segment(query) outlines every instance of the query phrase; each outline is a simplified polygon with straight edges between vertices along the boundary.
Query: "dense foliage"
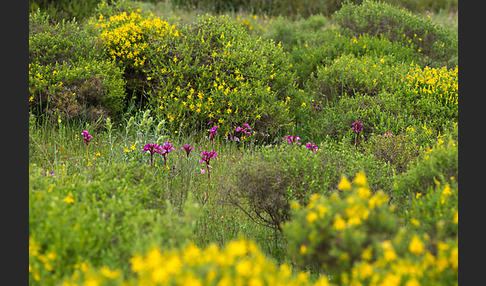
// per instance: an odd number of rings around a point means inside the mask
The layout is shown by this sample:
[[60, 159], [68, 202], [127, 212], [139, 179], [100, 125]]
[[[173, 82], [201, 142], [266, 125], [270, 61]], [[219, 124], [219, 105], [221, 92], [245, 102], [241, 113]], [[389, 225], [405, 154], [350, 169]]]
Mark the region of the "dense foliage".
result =
[[[140, 2], [118, 1], [86, 1], [97, 7], [84, 7], [75, 0], [63, 15], [50, 9], [37, 10], [32, 1], [29, 25], [29, 285], [458, 285], [458, 102], [457, 31], [456, 1], [304, 1], [295, 1], [290, 5], [273, 5], [282, 1], [198, 1]], [[66, 14], [78, 9], [85, 16], [76, 21]]]

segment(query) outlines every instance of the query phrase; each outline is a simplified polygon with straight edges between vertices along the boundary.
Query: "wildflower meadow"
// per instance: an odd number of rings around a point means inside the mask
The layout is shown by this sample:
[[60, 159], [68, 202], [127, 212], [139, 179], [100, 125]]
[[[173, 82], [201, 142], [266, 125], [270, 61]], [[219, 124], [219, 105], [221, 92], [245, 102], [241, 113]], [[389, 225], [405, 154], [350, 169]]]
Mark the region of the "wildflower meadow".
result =
[[88, 1], [29, 1], [29, 285], [364, 285], [458, 285], [458, 186], [458, 1], [373, 0], [353, 1], [225, 1], [186, 0], [170, 1], [94, 0]]

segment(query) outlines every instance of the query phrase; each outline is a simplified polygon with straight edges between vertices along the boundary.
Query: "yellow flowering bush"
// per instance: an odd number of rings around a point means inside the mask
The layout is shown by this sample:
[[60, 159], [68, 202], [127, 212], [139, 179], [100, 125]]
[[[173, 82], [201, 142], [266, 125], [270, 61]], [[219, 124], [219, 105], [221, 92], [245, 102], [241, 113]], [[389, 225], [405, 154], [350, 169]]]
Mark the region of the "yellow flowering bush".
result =
[[181, 250], [168, 250], [162, 251], [155, 247], [144, 255], [136, 254], [130, 259], [131, 271], [130, 277], [121, 282], [119, 270], [112, 270], [107, 267], [91, 270], [86, 264], [81, 270], [85, 275], [79, 275], [76, 271], [70, 279], [66, 279], [62, 285], [81, 285], [82, 282], [87, 283], [88, 279], [94, 280], [100, 285], [110, 285], [109, 282], [116, 281], [125, 285], [243, 285], [323, 285], [328, 285], [327, 277], [323, 276], [314, 283], [310, 281], [308, 273], [302, 272], [293, 274], [291, 269], [286, 263], [279, 266], [263, 255], [255, 243], [244, 239], [240, 239], [230, 242], [221, 249], [213, 243], [203, 250], [192, 243]]
[[[447, 183], [453, 189], [458, 177], [458, 126], [455, 122], [450, 129], [445, 131], [448, 132], [443, 135], [439, 134], [432, 145], [424, 147], [417, 159], [409, 164], [406, 172], [397, 177], [396, 183], [393, 189], [394, 196], [394, 200], [400, 208], [407, 208], [407, 202], [420, 193], [423, 195], [433, 191], [437, 185], [445, 186]], [[427, 128], [425, 125], [421, 128]]]
[[[105, 46], [110, 57], [128, 68], [137, 69], [142, 69], [147, 59], [147, 50], [149, 46], [149, 42], [160, 42], [166, 37], [180, 37], [179, 32], [174, 25], [170, 25], [166, 22], [157, 17], [155, 17], [151, 13], [147, 18], [140, 15], [140, 9], [137, 13], [133, 11], [129, 13], [125, 12], [107, 17], [100, 13], [97, 21], [91, 21], [91, 25], [100, 30], [99, 38]], [[167, 46], [161, 44], [160, 49], [167, 49]]]
[[457, 117], [458, 113], [458, 67], [451, 69], [445, 67], [437, 68], [431, 68], [427, 66], [423, 68], [416, 65], [410, 69], [404, 80], [407, 85], [408, 86], [413, 98], [427, 97], [431, 97], [439, 104], [448, 108], [451, 117]]
[[[206, 130], [215, 126], [219, 127], [218, 131], [223, 139], [237, 127], [247, 122], [258, 137], [262, 132], [272, 133], [284, 124], [289, 123], [292, 117], [292, 112], [297, 108], [292, 101], [286, 100], [290, 96], [294, 97], [293, 75], [290, 71], [290, 63], [280, 47], [272, 42], [250, 36], [241, 25], [226, 16], [215, 17], [207, 15], [198, 18], [194, 25], [184, 27], [183, 31], [184, 37], [153, 46], [147, 71], [148, 88], [146, 92], [152, 107], [167, 120], [170, 129]], [[163, 48], [165, 43], [171, 48]]]
[[369, 260], [373, 259], [376, 255], [373, 250], [375, 245], [386, 238], [394, 235], [398, 229], [397, 220], [393, 213], [393, 207], [388, 205], [389, 198], [384, 192], [380, 191], [373, 193], [369, 189], [366, 176], [358, 172], [353, 182], [349, 182], [344, 176], [338, 184], [339, 191], [332, 193], [329, 197], [317, 194], [313, 194], [310, 198], [309, 204], [303, 208], [298, 204], [292, 204], [292, 220], [283, 226], [284, 235], [288, 240], [288, 252], [303, 268], [308, 266], [318, 271], [322, 271], [333, 277], [332, 281], [340, 281], [342, 273], [349, 272], [356, 262], [361, 260], [363, 250], [367, 251]]
[[[400, 227], [400, 222], [393, 205], [389, 206], [389, 197], [382, 192], [371, 193], [367, 185], [367, 177], [362, 173], [357, 173], [352, 183], [344, 177], [337, 186], [341, 193], [335, 193], [328, 197], [312, 195], [309, 204], [303, 208], [297, 203], [293, 203], [293, 220], [284, 226], [284, 233], [289, 242], [288, 248], [289, 254], [297, 260], [301, 267], [310, 267], [331, 277], [330, 282], [337, 285], [452, 285], [458, 280], [457, 190], [445, 184], [437, 193], [444, 207], [439, 219], [443, 224], [455, 226], [455, 232], [440, 236], [430, 232], [430, 228]], [[433, 217], [433, 213], [426, 217], [421, 214], [429, 209], [417, 209], [411, 219], [411, 225], [427, 224], [427, 217]]]
[[440, 241], [435, 245], [431, 245], [429, 237], [414, 234], [410, 239], [404, 239], [403, 233], [390, 240], [385, 240], [376, 245], [376, 260], [370, 260], [366, 248], [362, 253], [362, 259], [354, 265], [350, 271], [341, 275], [340, 285], [361, 285], [365, 286], [390, 285], [410, 286], [417, 285], [458, 285], [458, 243], [457, 238], [446, 242]]

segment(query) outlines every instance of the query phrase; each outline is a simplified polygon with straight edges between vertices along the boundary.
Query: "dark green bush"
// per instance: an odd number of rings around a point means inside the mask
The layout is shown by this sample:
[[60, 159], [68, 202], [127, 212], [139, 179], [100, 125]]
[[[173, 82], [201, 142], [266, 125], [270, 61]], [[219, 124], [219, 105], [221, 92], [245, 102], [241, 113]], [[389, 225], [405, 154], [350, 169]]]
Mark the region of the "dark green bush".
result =
[[365, 34], [355, 37], [345, 35], [343, 29], [323, 29], [315, 31], [302, 30], [303, 24], [298, 29], [296, 25], [282, 25], [282, 32], [278, 33], [272, 32], [271, 35], [282, 41], [284, 50], [289, 51], [289, 56], [300, 87], [310, 90], [315, 90], [320, 85], [316, 81], [317, 71], [327, 66], [328, 68], [339, 58], [343, 56], [351, 55], [359, 58], [364, 56], [375, 57], [378, 61], [385, 57], [388, 60], [387, 65], [398, 64], [404, 62], [415, 62], [417, 65], [422, 63], [419, 53], [410, 48], [399, 43], [393, 42], [384, 37], [372, 36]]
[[253, 218], [256, 222], [275, 229], [280, 229], [282, 223], [290, 219], [290, 202], [296, 200], [303, 205], [308, 203], [309, 196], [314, 193], [327, 195], [336, 188], [342, 176], [350, 176], [357, 172], [363, 171], [370, 175], [369, 183], [371, 191], [374, 192], [380, 189], [387, 190], [391, 189], [391, 182], [387, 179], [393, 174], [389, 164], [378, 161], [372, 154], [360, 152], [345, 142], [336, 143], [330, 142], [318, 146], [319, 150], [315, 153], [304, 147], [307, 142], [302, 142], [302, 146], [294, 145], [285, 145], [264, 147], [255, 155], [246, 157], [236, 164], [232, 171], [233, 185], [227, 190], [233, 204], [244, 210], [246, 214]]
[[29, 63], [35, 62], [42, 65], [52, 65], [56, 63], [61, 64], [65, 62], [72, 64], [80, 60], [103, 59], [103, 48], [99, 41], [89, 29], [86, 29], [74, 20], [70, 21], [64, 20], [59, 23], [55, 24], [50, 23], [50, 16], [38, 10], [29, 13]]
[[398, 204], [403, 204], [419, 193], [426, 195], [429, 190], [435, 188], [436, 184], [440, 184], [443, 186], [448, 182], [451, 186], [454, 181], [458, 181], [458, 153], [457, 130], [457, 124], [454, 124], [447, 135], [441, 136], [433, 146], [422, 151], [421, 155], [414, 162], [410, 164], [406, 172], [397, 177], [396, 184], [393, 189], [394, 191], [394, 198]]
[[215, 17], [206, 15], [192, 25], [180, 30], [183, 36], [166, 40], [150, 42], [150, 52], [147, 57], [147, 76], [150, 80], [147, 94], [152, 107], [168, 120], [169, 125], [174, 129], [206, 129], [216, 125], [221, 129], [217, 130], [226, 136], [228, 132], [233, 132], [235, 127], [248, 122], [256, 132], [257, 137], [263, 134], [274, 134], [291, 120], [292, 108], [286, 99], [293, 90], [293, 74], [290, 70], [290, 64], [282, 49], [272, 42], [250, 37], [243, 27], [226, 16]]
[[125, 96], [124, 82], [121, 71], [112, 61], [100, 60], [85, 61], [81, 60], [73, 65], [65, 63], [45, 66], [34, 63], [29, 64], [29, 89], [30, 93], [29, 106], [31, 112], [36, 115], [46, 115], [51, 120], [57, 120], [59, 115], [62, 120], [79, 119], [90, 122], [94, 122], [101, 116], [110, 116], [117, 117], [124, 106], [123, 100]]
[[[317, 76], [316, 80], [318, 85], [317, 93], [330, 100], [334, 100], [341, 96], [353, 96], [357, 93], [366, 94], [370, 96], [374, 96], [383, 91], [390, 92], [395, 92], [403, 76], [408, 70], [408, 65], [396, 63], [394, 56], [387, 56], [379, 57], [366, 55], [359, 58], [351, 54], [349, 55], [344, 55], [336, 59], [328, 66], [321, 67], [317, 69]], [[366, 45], [362, 47], [366, 48]]]
[[398, 42], [411, 47], [419, 53], [427, 65], [432, 66], [447, 66], [451, 67], [457, 65], [457, 61], [458, 39], [442, 27], [434, 23], [429, 19], [424, 19], [398, 7], [389, 4], [377, 2], [369, 0], [365, 0], [361, 5], [356, 5], [352, 3], [347, 3], [343, 5], [341, 9], [332, 16], [333, 20], [346, 30], [349, 36], [358, 36], [363, 34], [376, 35], [387, 38], [393, 42]]
[[411, 115], [411, 111], [403, 107], [398, 99], [397, 95], [383, 92], [375, 96], [371, 96], [366, 94], [357, 94], [353, 97], [346, 96], [337, 101], [327, 104], [322, 104], [323, 101], [318, 98], [313, 103], [309, 103], [306, 109], [306, 116], [301, 116], [303, 119], [301, 126], [301, 137], [309, 140], [318, 142], [327, 137], [330, 139], [339, 141], [346, 137], [347, 142], [354, 145], [355, 135], [354, 130], [351, 129], [352, 123], [358, 120], [363, 124], [363, 130], [361, 133], [365, 138], [365, 140], [373, 134], [382, 134], [388, 132], [398, 134], [404, 131], [407, 127], [419, 125], [420, 120]]
[[[55, 284], [60, 278], [73, 272], [76, 264], [85, 263], [98, 267], [105, 265], [120, 269], [127, 274], [130, 270], [130, 259], [136, 253], [144, 253], [156, 246], [162, 249], [183, 247], [191, 236], [197, 219], [198, 207], [188, 201], [183, 212], [176, 211], [166, 202], [167, 194], [158, 192], [164, 184], [154, 176], [147, 165], [133, 162], [128, 164], [108, 163], [94, 167], [92, 171], [82, 175], [69, 173], [66, 166], [61, 165], [53, 176], [42, 176], [42, 170], [34, 165], [29, 166], [29, 238], [37, 246], [36, 253], [29, 252], [29, 263], [35, 273], [43, 272], [42, 277], [49, 277], [49, 280], [36, 282], [30, 274], [31, 285]], [[51, 263], [52, 271], [44, 264], [46, 256], [53, 251], [55, 258]]]
[[82, 20], [91, 16], [97, 6], [102, 0], [36, 0], [29, 0], [29, 8], [30, 12], [34, 11], [39, 9], [47, 13], [53, 20], [61, 22], [64, 19], [67, 19], [71, 20], [75, 18], [78, 20]]
[[394, 167], [398, 173], [402, 173], [406, 171], [408, 163], [414, 160], [419, 154], [420, 145], [415, 144], [415, 138], [409, 138], [412, 136], [409, 132], [405, 132], [395, 135], [389, 132], [387, 133], [370, 135], [368, 141], [364, 143], [365, 148], [369, 149], [372, 154], [379, 160], [390, 163], [390, 165]]
[[59, 115], [64, 121], [77, 118], [89, 121], [95, 121], [101, 116], [117, 116], [124, 107], [125, 85], [122, 75], [122, 70], [109, 59], [105, 57], [103, 48], [95, 38], [91, 31], [81, 26], [75, 21], [66, 21], [52, 26], [49, 22], [49, 16], [44, 13], [38, 11], [29, 13], [29, 111], [36, 115], [46, 115], [52, 120], [57, 120]]

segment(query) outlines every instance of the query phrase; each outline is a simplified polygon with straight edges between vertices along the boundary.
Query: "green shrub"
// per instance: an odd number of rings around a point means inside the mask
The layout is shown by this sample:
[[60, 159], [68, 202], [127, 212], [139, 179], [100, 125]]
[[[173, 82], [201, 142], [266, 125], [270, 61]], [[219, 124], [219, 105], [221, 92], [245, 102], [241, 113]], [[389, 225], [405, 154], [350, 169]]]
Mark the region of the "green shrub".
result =
[[65, 62], [72, 64], [82, 60], [90, 60], [94, 59], [101, 60], [104, 58], [102, 46], [93, 33], [88, 29], [86, 29], [75, 20], [69, 21], [65, 21], [55, 24], [51, 24], [49, 15], [38, 10], [29, 13], [29, 63], [35, 62], [42, 65], [48, 65], [61, 64]]
[[328, 194], [337, 186], [341, 176], [363, 171], [372, 174], [369, 184], [372, 191], [391, 188], [391, 183], [384, 178], [391, 176], [391, 169], [388, 164], [377, 161], [372, 154], [362, 154], [352, 146], [342, 142], [338, 144], [330, 142], [319, 146], [319, 150], [314, 153], [307, 149], [303, 141], [301, 146], [284, 145], [271, 147], [262, 147], [261, 151], [252, 156], [245, 157], [232, 168], [232, 184], [228, 191], [232, 203], [240, 208], [254, 220], [269, 227], [280, 229], [282, 223], [290, 219], [290, 201], [297, 200], [303, 205], [307, 203], [310, 195], [314, 193]]
[[287, 92], [293, 88], [293, 74], [289, 71], [290, 63], [280, 47], [269, 41], [253, 38], [236, 22], [226, 16], [214, 17], [208, 15], [201, 17], [192, 25], [178, 28], [152, 15], [143, 16], [138, 12], [115, 14], [107, 18], [101, 14], [96, 23], [91, 22], [99, 31], [100, 37], [107, 48], [108, 55], [124, 67], [128, 89], [142, 96], [142, 104], [147, 103], [162, 117], [167, 120], [167, 127], [172, 130], [206, 130], [208, 125], [218, 125], [220, 133], [226, 136], [239, 125], [249, 123], [258, 136], [262, 134], [275, 133], [284, 125], [290, 123], [292, 110], [287, 106]]
[[75, 21], [67, 21], [54, 25], [49, 24], [49, 17], [44, 13], [37, 11], [29, 14], [29, 111], [36, 115], [46, 115], [52, 120], [57, 120], [59, 115], [64, 120], [79, 118], [85, 121], [95, 121], [101, 116], [117, 116], [124, 107], [125, 85], [122, 75], [122, 70], [111, 61], [104, 57], [103, 48], [93, 36], [91, 31], [82, 27]]
[[75, 270], [75, 264], [88, 263], [96, 267], [103, 265], [120, 269], [127, 274], [130, 270], [129, 260], [134, 253], [147, 252], [153, 245], [162, 249], [182, 247], [192, 234], [195, 224], [198, 207], [188, 201], [182, 213], [177, 212], [166, 202], [167, 194], [159, 192], [162, 184], [153, 175], [147, 166], [133, 164], [105, 164], [93, 166], [92, 172], [83, 175], [68, 173], [67, 166], [60, 166], [54, 175], [42, 175], [42, 170], [33, 164], [29, 166], [29, 263], [29, 280], [32, 285], [52, 284]]
[[303, 208], [297, 203], [293, 203], [292, 220], [284, 225], [284, 235], [288, 241], [288, 253], [302, 267], [310, 267], [318, 271], [323, 270], [325, 274], [332, 277], [332, 282], [340, 282], [342, 273], [349, 272], [355, 263], [363, 259], [362, 254], [363, 250], [369, 251], [368, 260], [373, 261], [374, 254], [372, 249], [383, 240], [390, 239], [398, 230], [398, 221], [392, 210], [388, 205], [389, 198], [381, 190], [372, 195], [366, 181], [366, 176], [362, 173], [358, 173], [352, 184], [344, 176], [337, 187], [341, 192], [334, 191], [331, 196], [325, 196], [313, 195], [308, 205]]
[[409, 126], [415, 126], [419, 124], [419, 120], [411, 115], [411, 111], [403, 107], [398, 99], [396, 94], [391, 94], [382, 92], [375, 96], [371, 96], [366, 94], [357, 94], [353, 97], [346, 96], [337, 101], [327, 104], [323, 104], [324, 101], [317, 98], [314, 102], [309, 103], [306, 109], [308, 117], [303, 117], [305, 121], [302, 122], [302, 138], [313, 141], [320, 141], [327, 137], [334, 140], [341, 141], [345, 136], [350, 144], [354, 144], [355, 137], [354, 132], [351, 128], [353, 123], [357, 120], [363, 124], [363, 130], [361, 133], [365, 138], [369, 138], [373, 134], [382, 134], [388, 132], [394, 134], [398, 134], [402, 132]]
[[406, 172], [398, 176], [394, 189], [394, 197], [399, 205], [412, 198], [418, 193], [426, 194], [427, 190], [432, 189], [438, 182], [442, 185], [448, 183], [452, 186], [452, 181], [458, 180], [458, 160], [457, 123], [449, 135], [440, 136], [432, 147], [425, 150], [416, 161], [411, 164]]
[[45, 115], [52, 120], [57, 120], [59, 115], [62, 120], [79, 119], [90, 122], [94, 122], [101, 116], [119, 116], [124, 106], [125, 88], [122, 72], [112, 61], [100, 60], [81, 60], [73, 64], [40, 65], [36, 62], [29, 64], [29, 110], [36, 115]]
[[30, 12], [34, 11], [39, 9], [47, 13], [50, 17], [56, 21], [61, 21], [65, 19], [72, 19], [83, 20], [89, 17], [95, 10], [98, 4], [102, 0], [92, 0], [84, 1], [78, 0], [74, 1], [62, 0], [30, 0], [29, 3], [29, 8]]
[[[415, 227], [400, 227], [401, 222], [393, 205], [388, 205], [389, 197], [380, 191], [372, 195], [367, 186], [367, 177], [362, 173], [358, 173], [351, 184], [344, 176], [338, 186], [339, 192], [335, 192], [329, 197], [313, 195], [308, 205], [303, 208], [296, 201], [292, 205], [292, 220], [284, 225], [284, 235], [287, 239], [289, 255], [296, 260], [299, 266], [307, 269], [311, 268], [329, 277], [332, 285], [378, 285], [390, 283], [398, 283], [427, 285], [450, 284], [457, 283], [458, 267], [457, 204], [457, 187], [441, 186], [437, 188], [436, 194], [430, 194], [431, 198], [421, 197], [414, 202], [414, 216], [410, 224]], [[435, 224], [440, 230], [434, 233]]]
[[[334, 100], [343, 95], [353, 96], [357, 93], [366, 94], [373, 96], [383, 91], [392, 92], [396, 90], [397, 86], [403, 76], [408, 70], [408, 66], [403, 64], [396, 63], [393, 57], [383, 56], [384, 57], [368, 56], [357, 57], [351, 54], [349, 55], [344, 55], [336, 59], [328, 66], [320, 67], [317, 71], [318, 93], [327, 98]], [[362, 47], [366, 48], [366, 44]]]
[[415, 61], [418, 65], [422, 62], [419, 54], [411, 48], [395, 42], [392, 42], [385, 37], [371, 36], [367, 34], [363, 34], [356, 37], [352, 36], [347, 36], [343, 30], [339, 28], [324, 29], [313, 32], [302, 29], [292, 33], [285, 30], [291, 30], [293, 26], [289, 25], [284, 28], [285, 33], [281, 33], [288, 38], [286, 41], [291, 43], [289, 48], [283, 43], [284, 49], [289, 50], [289, 55], [291, 59], [293, 68], [297, 76], [297, 81], [301, 87], [307, 90], [314, 90], [319, 89], [319, 81], [316, 79], [318, 70], [322, 70], [325, 67], [329, 68], [339, 58], [345, 56], [353, 56], [359, 58], [364, 56], [375, 57], [378, 63], [382, 58], [387, 59], [386, 65], [390, 66], [399, 65], [403, 62], [408, 62]]
[[182, 31], [183, 36], [166, 44], [172, 48], [157, 51], [159, 44], [152, 47], [147, 75], [150, 79], [151, 90], [147, 92], [152, 107], [165, 117], [172, 129], [206, 129], [215, 125], [219, 126], [220, 133], [226, 136], [239, 125], [249, 123], [258, 138], [261, 134], [275, 134], [284, 125], [290, 123], [292, 110], [287, 104], [288, 92], [293, 89], [293, 74], [289, 71], [290, 63], [281, 48], [272, 43], [250, 37], [241, 26], [226, 16], [214, 17], [207, 15], [202, 17], [193, 25]]
[[411, 47], [421, 54], [426, 64], [432, 66], [453, 66], [457, 65], [457, 60], [458, 40], [444, 28], [434, 23], [429, 19], [424, 19], [418, 16], [414, 15], [410, 12], [388, 4], [367, 0], [360, 5], [356, 5], [352, 3], [345, 3], [340, 10], [335, 13], [332, 18], [337, 23], [348, 31], [350, 36], [358, 36], [363, 34], [376, 35], [386, 37], [393, 42], [398, 42]]
[[369, 139], [365, 144], [372, 154], [379, 160], [387, 162], [396, 169], [398, 173], [402, 173], [406, 171], [408, 163], [414, 160], [419, 154], [419, 146], [412, 141], [408, 132], [406, 132], [396, 135], [389, 132], [382, 134], [372, 134]]
[[412, 232], [426, 234], [430, 237], [431, 241], [435, 244], [457, 238], [458, 232], [458, 182], [455, 178], [444, 184], [439, 183], [434, 186], [430, 186], [423, 192], [417, 194], [406, 206], [406, 211], [403, 212], [405, 220], [408, 222], [407, 227]]

